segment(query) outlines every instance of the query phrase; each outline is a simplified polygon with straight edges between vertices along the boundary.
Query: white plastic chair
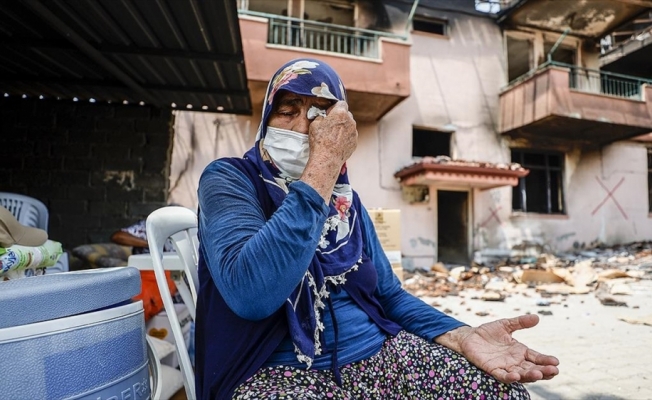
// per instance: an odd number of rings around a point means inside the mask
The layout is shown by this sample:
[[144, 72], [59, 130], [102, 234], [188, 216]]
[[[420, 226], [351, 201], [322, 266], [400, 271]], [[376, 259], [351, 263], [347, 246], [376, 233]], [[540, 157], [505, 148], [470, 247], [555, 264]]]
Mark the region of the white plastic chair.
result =
[[[195, 399], [195, 387], [194, 372], [179, 320], [176, 313], [170, 290], [167, 283], [163, 260], [163, 247], [167, 240], [171, 239], [177, 253], [183, 264], [183, 274], [177, 272], [172, 274], [178, 290], [194, 321], [195, 318], [195, 308], [197, 299], [198, 283], [197, 269], [198, 255], [197, 224], [197, 215], [187, 207], [167, 206], [150, 213], [146, 221], [147, 238], [157, 283], [177, 348], [177, 354], [183, 377], [186, 394], [188, 399]], [[190, 287], [185, 283], [184, 275]], [[158, 391], [155, 387], [153, 392]]]
[[150, 364], [150, 372], [152, 384], [150, 398], [155, 400], [160, 399], [162, 390], [162, 383], [160, 382], [160, 378], [161, 364], [160, 360], [156, 355], [154, 349], [154, 345], [149, 335], [146, 335], [147, 351], [148, 356], [148, 360]]
[[48, 221], [49, 215], [48, 210], [44, 203], [34, 198], [19, 194], [4, 192], [0, 192], [0, 204], [11, 212], [20, 224], [30, 227], [38, 228], [47, 231], [48, 229]]

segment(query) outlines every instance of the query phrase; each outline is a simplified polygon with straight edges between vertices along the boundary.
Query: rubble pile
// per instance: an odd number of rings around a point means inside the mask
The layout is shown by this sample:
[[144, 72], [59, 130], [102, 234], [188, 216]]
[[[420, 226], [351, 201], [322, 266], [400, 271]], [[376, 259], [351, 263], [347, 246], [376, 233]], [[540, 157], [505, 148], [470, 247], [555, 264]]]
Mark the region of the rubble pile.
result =
[[483, 265], [474, 262], [469, 266], [448, 266], [438, 262], [427, 271], [405, 272], [404, 288], [418, 297], [442, 297], [459, 295], [463, 291], [472, 289], [480, 292], [479, 298], [486, 301], [501, 301], [512, 293], [524, 293], [534, 288], [541, 298], [557, 295], [594, 294], [604, 306], [626, 306], [620, 295], [627, 295], [632, 293], [630, 285], [642, 279], [652, 280], [652, 242], [636, 242], [631, 244], [608, 247], [598, 245], [591, 249], [556, 255], [541, 252], [538, 256], [516, 257], [509, 257]]

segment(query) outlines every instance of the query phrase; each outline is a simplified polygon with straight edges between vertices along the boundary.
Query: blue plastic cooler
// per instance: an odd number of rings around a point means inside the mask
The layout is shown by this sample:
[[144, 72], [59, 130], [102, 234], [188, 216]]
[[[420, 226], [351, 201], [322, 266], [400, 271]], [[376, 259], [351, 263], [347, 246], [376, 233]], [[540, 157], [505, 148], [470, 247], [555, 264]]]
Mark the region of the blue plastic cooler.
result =
[[0, 369], [2, 376], [0, 383], [0, 399], [64, 399], [131, 400], [150, 399], [150, 386], [142, 302], [132, 302], [131, 298], [141, 292], [140, 272], [134, 267], [118, 267], [30, 277], [0, 283]]

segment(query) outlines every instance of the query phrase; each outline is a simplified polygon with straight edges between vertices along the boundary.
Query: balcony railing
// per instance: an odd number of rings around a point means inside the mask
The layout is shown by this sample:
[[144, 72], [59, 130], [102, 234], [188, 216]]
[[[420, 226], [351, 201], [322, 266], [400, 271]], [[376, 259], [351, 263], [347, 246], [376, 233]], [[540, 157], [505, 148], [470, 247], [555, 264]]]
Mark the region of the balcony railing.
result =
[[379, 47], [379, 38], [384, 37], [405, 40], [404, 36], [383, 32], [326, 23], [245, 10], [239, 10], [240, 14], [262, 17], [269, 19], [268, 44], [289, 46], [322, 51], [376, 59], [380, 58]]
[[500, 113], [499, 132], [511, 137], [548, 143], [573, 143], [585, 146], [602, 146], [616, 141], [629, 139], [652, 131], [652, 82], [637, 77], [583, 68], [572, 65], [549, 62], [514, 81], [500, 92]]
[[600, 94], [635, 100], [644, 100], [643, 93], [643, 85], [647, 84], [652, 86], [652, 80], [645, 79], [638, 77], [604, 71], [589, 69], [569, 64], [551, 61], [542, 64], [536, 69], [522, 76], [511, 82], [509, 86], [522, 82], [538, 72], [551, 66], [555, 66], [568, 69], [569, 71], [569, 88], [586, 93]]

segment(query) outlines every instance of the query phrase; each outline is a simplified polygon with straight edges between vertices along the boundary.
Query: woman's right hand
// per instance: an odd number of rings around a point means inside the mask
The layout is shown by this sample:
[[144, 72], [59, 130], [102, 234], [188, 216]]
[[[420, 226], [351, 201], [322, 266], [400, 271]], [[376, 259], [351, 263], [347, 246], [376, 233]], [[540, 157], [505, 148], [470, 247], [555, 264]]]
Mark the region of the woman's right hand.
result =
[[356, 123], [348, 109], [347, 102], [339, 101], [328, 109], [326, 117], [318, 116], [311, 123], [309, 129], [310, 156], [301, 180], [312, 186], [322, 197], [328, 203], [330, 199], [334, 185], [345, 163], [356, 148], [358, 135]]
[[342, 165], [345, 163], [357, 147], [357, 139], [358, 135], [356, 122], [353, 118], [352, 114], [348, 111], [348, 104], [343, 101], [339, 101], [327, 110], [326, 117], [317, 116], [310, 125], [309, 132], [311, 157], [320, 158], [326, 158]]

